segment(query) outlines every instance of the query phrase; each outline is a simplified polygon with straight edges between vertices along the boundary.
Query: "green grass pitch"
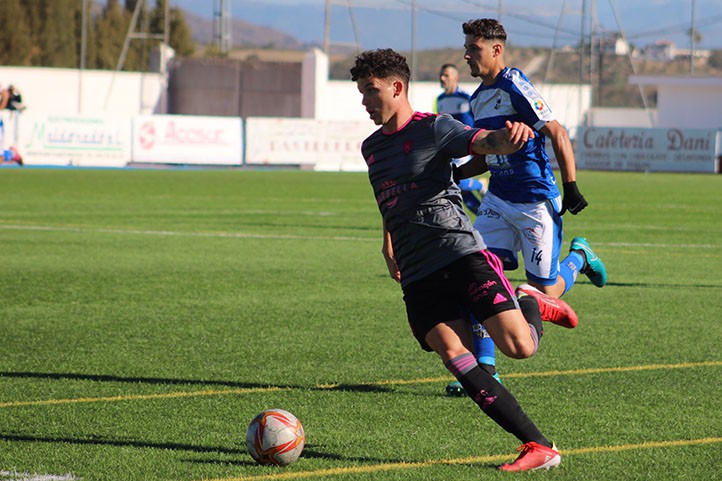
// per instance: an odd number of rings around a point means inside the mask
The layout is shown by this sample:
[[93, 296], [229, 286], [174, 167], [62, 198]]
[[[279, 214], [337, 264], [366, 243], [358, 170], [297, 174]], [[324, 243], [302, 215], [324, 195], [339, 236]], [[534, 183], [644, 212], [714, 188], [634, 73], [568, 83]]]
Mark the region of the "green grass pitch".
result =
[[[111, 480], [227, 481], [244, 479], [375, 480], [448, 480], [510, 479], [519, 475], [494, 471], [494, 465], [515, 458], [516, 439], [496, 426], [469, 399], [444, 397], [443, 390], [450, 377], [435, 356], [419, 350], [407, 327], [400, 288], [388, 277], [381, 255], [381, 221], [365, 174], [287, 171], [103, 170], [2, 169], [0, 177], [0, 478]], [[610, 284], [599, 290], [582, 278], [565, 298], [579, 313], [580, 325], [573, 331], [548, 325], [538, 355], [523, 361], [497, 357], [502, 379], [530, 415], [564, 453], [559, 470], [522, 476], [558, 480], [605, 480], [720, 479], [719, 451], [722, 446], [722, 216], [722, 176], [584, 172], [579, 172], [579, 186], [591, 205], [578, 216], [565, 215], [566, 240], [585, 235], [606, 263]], [[245, 450], [245, 428], [258, 411], [276, 406], [297, 414], [308, 434], [305, 456], [288, 468], [257, 467]], [[507, 273], [515, 285], [523, 281], [521, 272]]]

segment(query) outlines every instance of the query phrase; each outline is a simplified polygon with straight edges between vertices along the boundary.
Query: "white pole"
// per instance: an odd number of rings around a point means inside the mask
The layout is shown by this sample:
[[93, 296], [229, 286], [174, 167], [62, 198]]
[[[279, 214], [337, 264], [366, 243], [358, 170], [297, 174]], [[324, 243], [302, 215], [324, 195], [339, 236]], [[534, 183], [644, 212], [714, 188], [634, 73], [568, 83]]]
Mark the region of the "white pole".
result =
[[87, 0], [81, 0], [81, 42], [79, 74], [78, 91], [78, 114], [82, 113], [83, 107], [83, 84], [84, 70], [86, 69], [87, 43]]

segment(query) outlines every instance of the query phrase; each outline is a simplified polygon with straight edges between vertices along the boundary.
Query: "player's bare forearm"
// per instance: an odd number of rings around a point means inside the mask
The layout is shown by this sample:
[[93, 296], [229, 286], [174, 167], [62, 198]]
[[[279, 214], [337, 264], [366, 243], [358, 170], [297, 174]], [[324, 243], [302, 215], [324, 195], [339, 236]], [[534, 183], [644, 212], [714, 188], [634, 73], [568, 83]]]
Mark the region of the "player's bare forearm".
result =
[[401, 278], [400, 272], [394, 256], [392, 242], [390, 233], [387, 228], [384, 221], [383, 228], [383, 240], [382, 253], [386, 263], [390, 275], [395, 281], [400, 282]]
[[506, 155], [511, 154], [519, 150], [530, 139], [534, 137], [533, 129], [525, 124], [518, 122], [511, 122], [507, 121], [504, 129], [489, 131], [481, 131], [473, 140], [471, 150], [474, 155], [485, 155], [489, 154]]
[[556, 121], [550, 121], [540, 130], [550, 139], [557, 162], [563, 183], [576, 181], [576, 175], [575, 160], [572, 146], [566, 130], [563, 126]]

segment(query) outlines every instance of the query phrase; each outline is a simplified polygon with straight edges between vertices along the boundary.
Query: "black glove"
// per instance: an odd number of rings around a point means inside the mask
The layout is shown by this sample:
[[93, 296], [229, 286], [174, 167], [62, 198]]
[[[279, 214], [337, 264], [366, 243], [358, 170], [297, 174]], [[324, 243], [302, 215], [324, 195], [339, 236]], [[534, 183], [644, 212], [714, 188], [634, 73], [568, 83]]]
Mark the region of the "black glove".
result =
[[571, 214], [575, 215], [584, 209], [588, 204], [584, 197], [581, 194], [578, 189], [575, 181], [563, 183], [563, 191], [562, 208], [560, 214], [561, 216], [568, 210]]

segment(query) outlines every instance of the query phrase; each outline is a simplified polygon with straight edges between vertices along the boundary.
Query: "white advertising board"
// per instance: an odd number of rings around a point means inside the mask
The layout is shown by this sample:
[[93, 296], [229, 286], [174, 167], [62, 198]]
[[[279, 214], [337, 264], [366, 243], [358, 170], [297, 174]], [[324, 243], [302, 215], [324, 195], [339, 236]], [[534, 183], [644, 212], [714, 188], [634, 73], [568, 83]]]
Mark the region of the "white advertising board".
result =
[[130, 117], [116, 116], [50, 115], [29, 113], [21, 115], [18, 135], [19, 149], [27, 165], [46, 165], [96, 167], [125, 167], [130, 160]]
[[133, 117], [132, 147], [132, 161], [140, 163], [193, 164], [208, 165], [240, 165], [242, 161], [242, 119], [234, 117], [218, 117], [171, 115], [153, 115]]
[[648, 129], [642, 128], [598, 127], [580, 127], [576, 140], [575, 152], [577, 167], [583, 169], [664, 172], [682, 172], [715, 173], [717, 169], [717, 130], [661, 128]]
[[250, 165], [298, 165], [311, 167], [315, 170], [340, 171], [366, 171], [366, 166], [360, 151], [362, 141], [379, 127], [368, 121], [323, 120], [288, 118], [248, 118], [246, 122], [246, 163]]

